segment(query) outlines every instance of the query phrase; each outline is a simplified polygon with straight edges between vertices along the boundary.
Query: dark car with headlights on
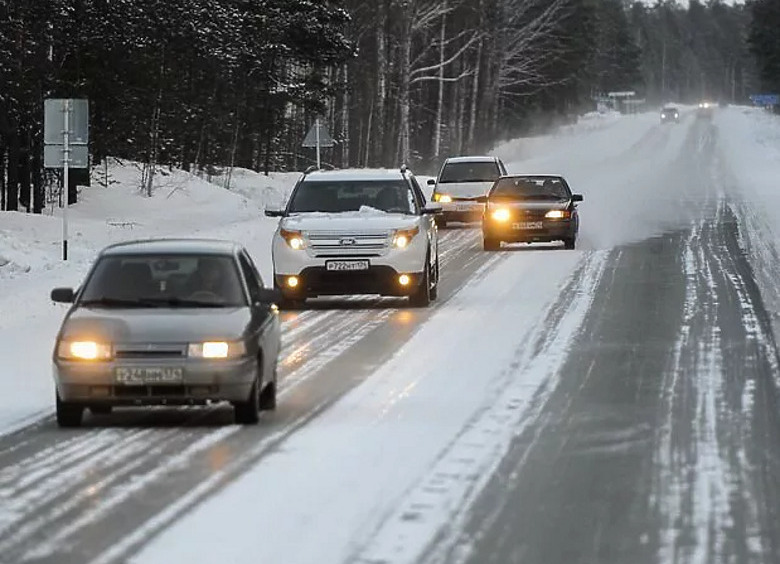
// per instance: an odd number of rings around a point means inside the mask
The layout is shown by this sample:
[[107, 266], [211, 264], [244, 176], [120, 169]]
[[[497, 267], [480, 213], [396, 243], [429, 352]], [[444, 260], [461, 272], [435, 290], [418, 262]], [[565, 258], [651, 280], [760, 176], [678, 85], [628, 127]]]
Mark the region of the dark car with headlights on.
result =
[[662, 108], [660, 115], [661, 124], [672, 122], [679, 123], [680, 115], [677, 107], [667, 106]]
[[59, 331], [53, 355], [53, 372], [56, 388], [56, 418], [61, 427], [80, 426], [85, 408], [96, 414], [109, 414], [114, 406], [201, 405], [224, 400], [233, 404], [236, 423], [253, 424], [259, 420], [259, 412], [276, 407], [276, 369], [282, 335], [276, 306], [279, 292], [265, 288], [261, 276], [246, 249], [231, 241], [196, 239], [160, 239], [120, 243], [105, 248], [98, 256], [79, 289], [57, 288], [51, 292], [52, 301], [71, 304]]
[[566, 249], [574, 249], [579, 229], [579, 219], [576, 203], [583, 200], [582, 195], [572, 193], [565, 179], [557, 175], [514, 175], [500, 177], [494, 184], [488, 195], [482, 227], [483, 233], [483, 249], [489, 251], [498, 250], [502, 242], [515, 243], [547, 242], [562, 241]]

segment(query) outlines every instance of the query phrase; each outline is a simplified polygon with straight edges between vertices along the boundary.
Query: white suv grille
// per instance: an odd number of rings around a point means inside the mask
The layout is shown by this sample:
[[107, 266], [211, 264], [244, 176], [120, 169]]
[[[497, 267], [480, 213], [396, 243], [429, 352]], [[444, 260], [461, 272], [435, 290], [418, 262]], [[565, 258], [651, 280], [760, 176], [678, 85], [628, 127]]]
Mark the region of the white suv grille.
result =
[[351, 256], [381, 256], [386, 253], [391, 243], [392, 232], [385, 231], [377, 232], [331, 232], [319, 231], [306, 233], [311, 254], [316, 257]]

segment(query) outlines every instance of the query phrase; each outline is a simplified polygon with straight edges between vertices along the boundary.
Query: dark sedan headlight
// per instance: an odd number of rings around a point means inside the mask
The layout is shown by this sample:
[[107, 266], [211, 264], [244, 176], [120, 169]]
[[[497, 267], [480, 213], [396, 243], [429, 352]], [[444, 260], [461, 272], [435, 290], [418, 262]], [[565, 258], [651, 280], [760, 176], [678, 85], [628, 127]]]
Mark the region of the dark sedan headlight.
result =
[[240, 357], [246, 355], [246, 348], [244, 343], [240, 341], [209, 341], [200, 343], [190, 343], [188, 346], [188, 357], [207, 359], [224, 359]]
[[566, 219], [570, 217], [571, 213], [566, 210], [549, 210], [545, 215], [545, 219]]
[[68, 360], [98, 361], [111, 360], [113, 357], [113, 352], [111, 344], [88, 340], [62, 340], [58, 343], [57, 352], [57, 357], [61, 359]]
[[504, 222], [508, 221], [511, 217], [511, 212], [506, 208], [499, 208], [492, 210], [491, 215], [492, 219], [497, 222]]

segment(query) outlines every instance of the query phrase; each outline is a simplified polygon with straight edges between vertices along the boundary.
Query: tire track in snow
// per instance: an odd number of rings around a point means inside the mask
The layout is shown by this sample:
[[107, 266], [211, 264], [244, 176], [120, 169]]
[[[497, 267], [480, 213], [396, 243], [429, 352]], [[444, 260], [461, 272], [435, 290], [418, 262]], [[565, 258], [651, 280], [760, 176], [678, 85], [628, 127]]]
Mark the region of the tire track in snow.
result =
[[[665, 383], [664, 418], [656, 449], [653, 501], [662, 520], [657, 558], [663, 562], [701, 564], [713, 562], [775, 563], [780, 559], [780, 547], [775, 532], [779, 512], [775, 506], [780, 490], [776, 480], [767, 473], [780, 432], [776, 410], [776, 380], [779, 368], [776, 341], [748, 260], [744, 236], [739, 230], [735, 207], [728, 203], [721, 187], [722, 167], [707, 171], [717, 192], [717, 210], [693, 229], [681, 257], [687, 279], [684, 318]], [[701, 149], [709, 151], [712, 137], [702, 140]], [[757, 403], [756, 390], [767, 391], [762, 393]]]
[[609, 257], [609, 252], [601, 251], [588, 254], [560, 293], [567, 298], [556, 302], [526, 334], [535, 337], [529, 342], [524, 340], [516, 352], [515, 360], [506, 368], [500, 381], [495, 383], [495, 394], [476, 415], [472, 417], [418, 485], [404, 494], [393, 512], [385, 517], [377, 529], [371, 533], [368, 540], [363, 540], [348, 561], [363, 564], [378, 563], [382, 564], [460, 562], [466, 559], [465, 553], [457, 554], [454, 550], [472, 506], [490, 479], [514, 438], [541, 416], [546, 402], [556, 387], [558, 372], [578, 331], [588, 312]]

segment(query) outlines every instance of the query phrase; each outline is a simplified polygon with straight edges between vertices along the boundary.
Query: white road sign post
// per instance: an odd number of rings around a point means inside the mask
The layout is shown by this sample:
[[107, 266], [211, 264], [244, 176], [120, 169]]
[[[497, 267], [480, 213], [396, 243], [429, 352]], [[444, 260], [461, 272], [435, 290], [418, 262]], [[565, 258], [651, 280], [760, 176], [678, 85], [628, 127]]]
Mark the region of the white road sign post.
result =
[[69, 168], [88, 168], [89, 164], [88, 151], [88, 101], [84, 99], [46, 99], [44, 105], [44, 167], [49, 168], [63, 168], [62, 210], [62, 246], [63, 260], [68, 261], [68, 219], [69, 189]]
[[307, 134], [302, 144], [303, 147], [310, 148], [316, 148], [316, 155], [317, 169], [321, 169], [321, 147], [333, 147], [335, 142], [325, 126], [321, 124], [320, 119], [316, 118], [314, 123]]

